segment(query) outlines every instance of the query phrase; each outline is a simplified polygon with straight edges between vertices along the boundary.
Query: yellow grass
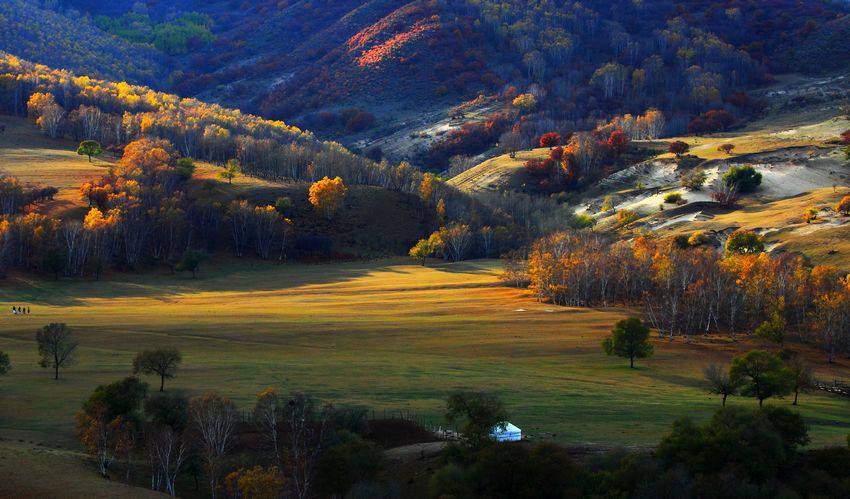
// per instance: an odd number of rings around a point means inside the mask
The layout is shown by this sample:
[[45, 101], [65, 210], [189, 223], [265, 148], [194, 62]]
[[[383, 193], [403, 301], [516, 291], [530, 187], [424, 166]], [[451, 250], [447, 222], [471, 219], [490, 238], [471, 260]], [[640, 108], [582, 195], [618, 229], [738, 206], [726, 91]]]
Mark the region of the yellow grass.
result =
[[[172, 345], [184, 352], [184, 364], [177, 378], [166, 386], [195, 394], [214, 389], [234, 398], [242, 408], [249, 408], [255, 394], [270, 385], [285, 391], [303, 390], [336, 404], [365, 406], [379, 410], [410, 409], [438, 424], [447, 394], [458, 387], [497, 391], [506, 400], [512, 421], [534, 438], [553, 439], [566, 444], [650, 444], [658, 441], [678, 416], [707, 418], [720, 402], [703, 391], [701, 369], [710, 362], [723, 362], [757, 344], [716, 338], [693, 343], [658, 341], [654, 358], [638, 361], [638, 369], [629, 369], [626, 360], [604, 356], [599, 345], [616, 321], [630, 312], [620, 309], [569, 309], [536, 302], [526, 291], [500, 286], [498, 261], [418, 266], [400, 260], [328, 265], [274, 265], [243, 263], [202, 270], [201, 279], [169, 275], [121, 276], [102, 282], [47, 282], [20, 278], [0, 289], [0, 311], [16, 304], [33, 307], [31, 317], [0, 316], [0, 349], [9, 352], [15, 367], [0, 383], [0, 397], [15, 402], [0, 405], [0, 436], [72, 445], [72, 416], [94, 386], [129, 375], [133, 354], [145, 348]], [[36, 365], [35, 330], [48, 322], [66, 322], [72, 327], [81, 343], [80, 364], [66, 370], [58, 382]], [[850, 420], [848, 400], [814, 393], [803, 397], [800, 409], [810, 421], [816, 445], [842, 442]], [[820, 352], [809, 352], [822, 378], [848, 378], [848, 366], [828, 366]], [[737, 399], [732, 403], [753, 406], [753, 400]]]
[[[763, 201], [752, 198], [745, 199], [741, 208], [727, 213], [714, 214], [710, 220], [695, 220], [674, 224], [659, 230], [663, 234], [687, 234], [697, 231], [720, 231], [732, 228], [740, 228], [765, 232], [765, 240], [770, 248], [804, 253], [815, 264], [828, 264], [850, 271], [850, 219], [832, 211], [839, 200], [850, 193], [850, 187], [817, 189], [801, 195], [779, 200]], [[820, 211], [818, 219], [808, 224], [803, 221], [803, 216], [808, 208], [814, 208]]]
[[506, 154], [492, 158], [448, 180], [448, 184], [468, 192], [478, 192], [501, 188], [512, 183], [516, 174], [523, 168], [524, 163], [531, 159], [549, 157], [549, 148], [539, 148], [531, 150], [519, 151], [514, 159]]
[[52, 186], [60, 190], [54, 201], [42, 207], [42, 211], [60, 216], [71, 210], [78, 209], [84, 206], [79, 194], [79, 187], [84, 182], [101, 177], [113, 161], [110, 154], [105, 153], [89, 162], [87, 156], [76, 155], [77, 144], [71, 141], [50, 139], [40, 131], [28, 119], [0, 115], [0, 125], [5, 125], [6, 129], [0, 136], [0, 171], [16, 177], [23, 183], [35, 186]]

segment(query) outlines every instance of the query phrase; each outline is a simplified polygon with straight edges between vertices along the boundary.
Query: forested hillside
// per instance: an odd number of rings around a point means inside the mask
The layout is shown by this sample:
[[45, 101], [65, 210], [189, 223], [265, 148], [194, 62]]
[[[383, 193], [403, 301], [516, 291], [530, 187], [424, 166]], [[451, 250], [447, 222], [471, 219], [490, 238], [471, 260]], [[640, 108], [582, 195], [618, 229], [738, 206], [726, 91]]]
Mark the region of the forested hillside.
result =
[[5, 0], [0, 3], [0, 49], [45, 64], [113, 80], [125, 80], [150, 84], [161, 83], [167, 74], [164, 59], [161, 54], [152, 48], [132, 44], [114, 37], [102, 31], [86, 17], [79, 15], [64, 15], [48, 9], [40, 8], [37, 2], [26, 0]]
[[[675, 1], [591, 0], [579, 3], [563, 0], [546, 2], [466, 0], [462, 2], [365, 0], [299, 2], [270, 0], [251, 2], [181, 0], [177, 2], [100, 2], [68, 0], [43, 3], [71, 19], [93, 15], [98, 25], [125, 42], [156, 49], [155, 34], [164, 32], [175, 37], [167, 44], [159, 42], [160, 54], [169, 54], [170, 79], [157, 81], [155, 87], [226, 104], [269, 117], [289, 119], [326, 137], [340, 139], [379, 158], [386, 152], [392, 160], [406, 159], [435, 170], [447, 170], [451, 156], [477, 155], [491, 149], [502, 133], [520, 123], [527, 145], [551, 129], [563, 134], [592, 129], [600, 119], [657, 108], [667, 116], [664, 134], [683, 134], [696, 119], [698, 131], [714, 131], [738, 124], [759, 113], [762, 104], [745, 93], [770, 81], [774, 74], [792, 71], [819, 72], [837, 69], [846, 58], [839, 41], [847, 28], [847, 1]], [[480, 94], [489, 96], [489, 112], [468, 119], [473, 123], [489, 123], [487, 133], [463, 132], [464, 114], [436, 133], [427, 126], [440, 114]], [[399, 148], [380, 140], [399, 131], [417, 136], [415, 147]], [[721, 109], [733, 118], [721, 123], [700, 115]], [[187, 23], [186, 14], [209, 19], [209, 37], [202, 22]], [[31, 50], [33, 60], [45, 62]]]

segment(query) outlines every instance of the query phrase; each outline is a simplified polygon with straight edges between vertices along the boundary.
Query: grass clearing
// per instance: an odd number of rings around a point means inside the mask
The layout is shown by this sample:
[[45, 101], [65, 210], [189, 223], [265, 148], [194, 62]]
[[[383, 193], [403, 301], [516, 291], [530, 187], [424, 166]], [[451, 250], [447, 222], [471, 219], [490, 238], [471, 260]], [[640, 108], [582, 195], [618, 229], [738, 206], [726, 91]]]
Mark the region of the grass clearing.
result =
[[115, 162], [107, 152], [96, 158], [90, 164], [87, 157], [76, 154], [77, 144], [69, 140], [51, 139], [38, 129], [27, 119], [8, 116], [0, 116], [0, 124], [6, 127], [5, 133], [0, 134], [0, 171], [16, 177], [24, 184], [56, 187], [59, 191], [53, 202], [48, 202], [39, 208], [42, 213], [59, 216], [80, 212], [85, 209], [85, 204], [80, 197], [79, 188], [84, 182], [104, 176], [108, 167]]
[[[242, 409], [250, 408], [255, 394], [267, 386], [306, 391], [338, 404], [362, 405], [381, 410], [408, 409], [438, 422], [448, 393], [457, 388], [489, 389], [500, 393], [507, 402], [512, 421], [530, 435], [569, 444], [642, 445], [656, 443], [676, 417], [688, 415], [703, 419], [719, 406], [719, 399], [703, 392], [700, 370], [710, 362], [727, 362], [731, 356], [754, 346], [749, 340], [734, 344], [718, 337], [691, 344], [664, 341], [656, 344], [656, 355], [631, 370], [623, 359], [604, 357], [599, 345], [614, 323], [628, 312], [621, 309], [568, 309], [535, 302], [525, 291], [501, 286], [497, 278], [500, 267], [496, 260], [419, 266], [404, 261], [388, 260], [327, 265], [280, 265], [246, 262], [205, 269], [198, 280], [170, 275], [118, 275], [101, 282], [27, 280], [21, 277], [5, 284], [0, 292], [0, 311], [14, 304], [33, 307], [31, 317], [0, 315], [0, 348], [10, 354], [14, 369], [0, 381], [0, 397], [13, 403], [0, 404], [0, 436], [72, 446], [73, 413], [95, 386], [128, 375], [134, 353], [157, 345], [178, 347], [184, 353], [184, 368], [166, 387], [197, 393], [215, 389], [235, 399]], [[81, 344], [79, 364], [63, 372], [58, 383], [36, 364], [35, 330], [48, 322], [68, 322]], [[846, 399], [820, 394], [805, 394], [799, 409], [809, 420], [815, 445], [841, 444], [850, 430], [850, 404]], [[828, 368], [819, 352], [810, 352], [822, 379], [848, 379], [848, 364]], [[755, 401], [735, 398], [731, 403], [753, 405]]]

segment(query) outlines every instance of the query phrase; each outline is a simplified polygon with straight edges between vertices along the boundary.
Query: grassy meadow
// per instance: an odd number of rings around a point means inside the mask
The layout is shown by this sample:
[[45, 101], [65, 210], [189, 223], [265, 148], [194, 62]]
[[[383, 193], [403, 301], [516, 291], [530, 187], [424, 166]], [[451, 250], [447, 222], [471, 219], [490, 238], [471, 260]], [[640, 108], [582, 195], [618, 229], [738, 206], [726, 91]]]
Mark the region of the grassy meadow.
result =
[[[500, 268], [496, 260], [421, 266], [398, 260], [321, 265], [277, 265], [248, 262], [216, 262], [205, 267], [196, 281], [183, 274], [115, 275], [104, 281], [49, 281], [19, 277], [4, 282], [0, 293], [0, 348], [10, 354], [14, 369], [0, 380], [0, 437], [72, 446], [73, 413], [95, 386], [130, 374], [132, 356], [141, 349], [157, 346], [176, 346], [185, 354], [182, 370], [166, 387], [196, 394], [215, 389], [233, 398], [244, 409], [251, 407], [254, 395], [267, 386], [310, 392], [325, 401], [389, 410], [406, 409], [438, 422], [448, 393], [459, 387], [497, 391], [506, 400], [512, 421], [532, 437], [553, 439], [564, 444], [641, 445], [656, 443], [677, 416], [708, 417], [720, 400], [703, 392], [700, 370], [710, 362], [726, 362], [733, 354], [755, 346], [749, 342], [731, 343], [721, 337], [693, 343], [659, 341], [655, 356], [631, 370], [624, 359], [605, 357], [598, 344], [626, 310], [566, 309], [536, 302], [526, 291], [502, 286], [497, 277]], [[807, 417], [815, 445], [840, 444], [850, 432], [850, 404], [846, 399], [820, 394], [803, 394], [799, 410]], [[50, 322], [67, 322], [80, 340], [79, 364], [63, 371], [58, 382], [36, 364], [35, 330]], [[827, 367], [819, 352], [810, 352], [821, 379], [848, 378], [850, 366]], [[7, 312], [12, 304], [32, 307], [32, 316], [12, 316]], [[754, 405], [754, 400], [735, 398], [731, 403]], [[155, 389], [159, 380], [147, 378]]]

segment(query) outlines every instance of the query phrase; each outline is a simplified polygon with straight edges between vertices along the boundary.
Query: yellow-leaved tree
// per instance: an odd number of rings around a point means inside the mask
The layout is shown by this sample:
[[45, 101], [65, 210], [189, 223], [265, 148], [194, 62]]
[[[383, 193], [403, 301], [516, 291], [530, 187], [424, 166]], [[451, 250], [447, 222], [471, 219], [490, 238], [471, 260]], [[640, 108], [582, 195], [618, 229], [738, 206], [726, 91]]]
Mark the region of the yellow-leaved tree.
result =
[[342, 205], [348, 190], [340, 176], [333, 179], [326, 177], [312, 184], [309, 190], [309, 202], [313, 205], [317, 212], [329, 219]]

